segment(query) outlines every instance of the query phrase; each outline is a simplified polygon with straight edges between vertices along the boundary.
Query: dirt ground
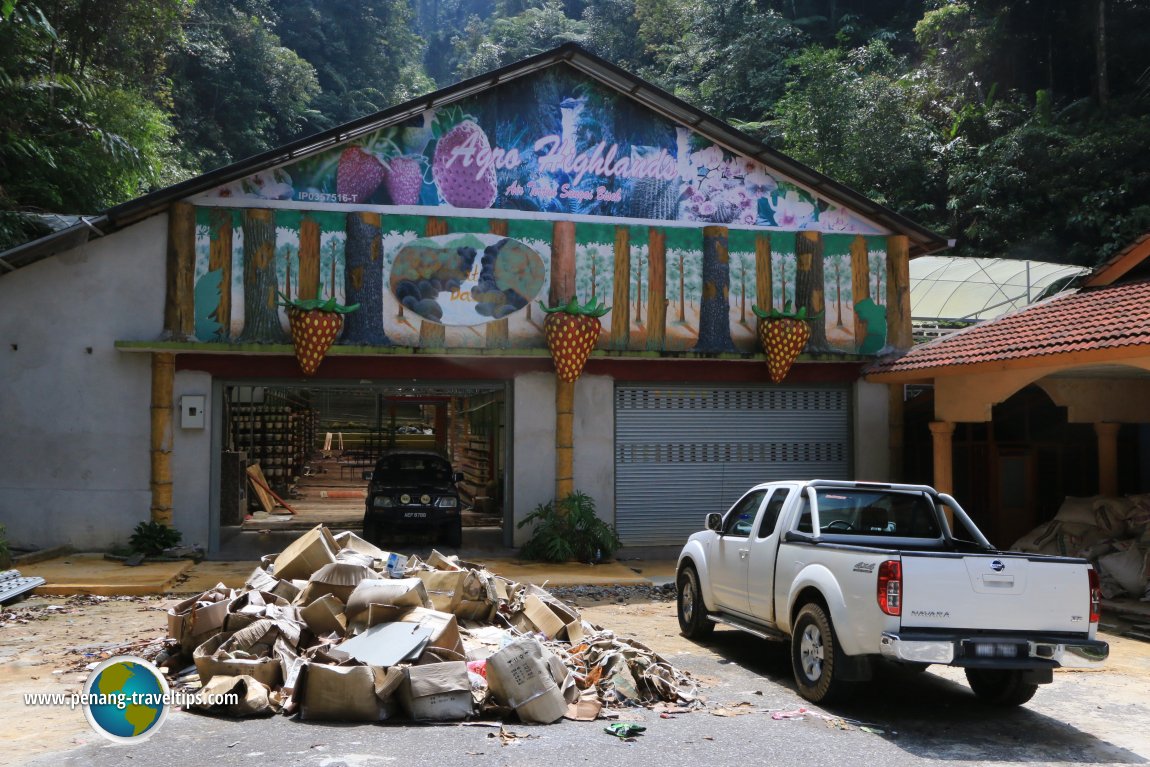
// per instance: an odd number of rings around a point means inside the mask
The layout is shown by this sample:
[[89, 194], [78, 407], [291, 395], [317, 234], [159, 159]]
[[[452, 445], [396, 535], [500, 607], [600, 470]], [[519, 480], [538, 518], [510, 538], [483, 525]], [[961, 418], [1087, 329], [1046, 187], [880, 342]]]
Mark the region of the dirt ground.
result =
[[[165, 610], [180, 599], [152, 597], [34, 597], [0, 610], [0, 709], [9, 715], [0, 719], [0, 735], [6, 763], [18, 764], [44, 753], [71, 749], [99, 738], [89, 726], [82, 712], [64, 707], [42, 707], [32, 715], [14, 716], [25, 709], [24, 694], [81, 691], [88, 675], [86, 667], [112, 655], [137, 653], [149, 642], [163, 639], [166, 632]], [[669, 598], [652, 601], [650, 595], [621, 594], [602, 588], [555, 589], [557, 594], [577, 606], [585, 619], [642, 642], [674, 663], [678, 654], [714, 654], [711, 650], [679, 635], [673, 603]], [[1111, 655], [1104, 674], [1123, 677], [1126, 683], [1115, 688], [1129, 700], [1112, 700], [1114, 704], [1143, 703], [1150, 680], [1150, 643], [1126, 638], [1104, 631], [1099, 636], [1110, 642]]]

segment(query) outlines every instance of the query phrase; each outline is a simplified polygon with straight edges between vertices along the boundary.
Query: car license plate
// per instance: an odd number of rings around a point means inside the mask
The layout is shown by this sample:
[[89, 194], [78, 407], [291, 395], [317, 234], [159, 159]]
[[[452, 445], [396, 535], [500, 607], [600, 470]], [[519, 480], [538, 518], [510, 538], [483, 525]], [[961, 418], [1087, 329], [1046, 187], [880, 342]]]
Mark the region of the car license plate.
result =
[[427, 517], [427, 512], [407, 511], [409, 512], [404, 512], [403, 517], [406, 519], [423, 519]]

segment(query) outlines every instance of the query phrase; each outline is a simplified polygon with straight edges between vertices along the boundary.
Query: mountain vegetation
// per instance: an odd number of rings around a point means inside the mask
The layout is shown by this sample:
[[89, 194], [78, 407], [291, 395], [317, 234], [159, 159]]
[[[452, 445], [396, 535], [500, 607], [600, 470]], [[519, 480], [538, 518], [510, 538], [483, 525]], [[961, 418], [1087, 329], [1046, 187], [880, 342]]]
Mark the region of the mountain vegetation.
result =
[[465, 0], [0, 0], [0, 249], [45, 232], [38, 213], [87, 214], [573, 40], [786, 153], [956, 241], [955, 253], [1095, 265], [1150, 227], [1150, 72], [1150, 3], [1132, 0]]

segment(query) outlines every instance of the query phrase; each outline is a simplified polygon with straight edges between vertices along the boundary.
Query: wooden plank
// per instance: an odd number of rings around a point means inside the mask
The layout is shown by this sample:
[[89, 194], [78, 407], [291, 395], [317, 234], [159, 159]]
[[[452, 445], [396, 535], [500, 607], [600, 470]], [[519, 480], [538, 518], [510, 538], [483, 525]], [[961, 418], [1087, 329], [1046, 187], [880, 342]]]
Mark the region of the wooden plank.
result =
[[173, 485], [171, 471], [171, 455], [173, 447], [173, 390], [175, 355], [168, 353], [154, 353], [152, 357], [151, 382], [151, 502], [150, 515], [152, 521], [167, 525], [172, 523]]
[[291, 514], [296, 514], [295, 510], [271, 489], [264, 476], [260, 464], [256, 463], [249, 466], [246, 470], [249, 479], [259, 499], [261, 505], [267, 513], [272, 513], [276, 503], [283, 507]]

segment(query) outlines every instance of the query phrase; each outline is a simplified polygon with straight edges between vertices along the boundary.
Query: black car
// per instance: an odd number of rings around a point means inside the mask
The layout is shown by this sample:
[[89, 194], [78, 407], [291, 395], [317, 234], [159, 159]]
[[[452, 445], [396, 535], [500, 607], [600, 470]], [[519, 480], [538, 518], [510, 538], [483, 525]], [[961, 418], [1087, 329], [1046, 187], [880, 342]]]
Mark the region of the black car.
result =
[[454, 471], [448, 459], [436, 451], [428, 450], [394, 449], [386, 452], [379, 458], [370, 476], [363, 525], [365, 538], [380, 547], [402, 535], [431, 533], [448, 547], [459, 548], [462, 538], [461, 504], [456, 484], [463, 476]]

